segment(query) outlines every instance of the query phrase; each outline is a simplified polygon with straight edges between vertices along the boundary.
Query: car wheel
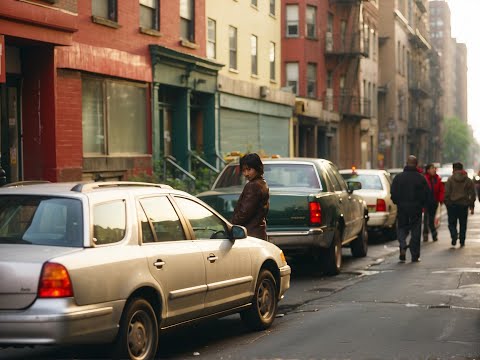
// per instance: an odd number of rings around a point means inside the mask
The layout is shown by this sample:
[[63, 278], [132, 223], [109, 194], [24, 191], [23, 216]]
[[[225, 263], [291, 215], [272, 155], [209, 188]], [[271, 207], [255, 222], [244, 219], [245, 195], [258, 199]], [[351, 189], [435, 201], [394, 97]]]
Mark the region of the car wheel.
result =
[[275, 279], [269, 270], [263, 269], [259, 275], [256, 286], [252, 306], [248, 309], [240, 313], [242, 319], [248, 327], [254, 330], [265, 330], [271, 326], [275, 318], [278, 306], [278, 299], [276, 283]]
[[118, 359], [145, 360], [154, 359], [157, 350], [159, 333], [157, 317], [151, 305], [145, 300], [141, 298], [137, 298], [128, 302], [121, 319], [120, 327], [114, 347], [112, 357]]
[[323, 273], [330, 276], [339, 274], [341, 268], [342, 262], [342, 245], [340, 233], [340, 229], [336, 229], [335, 231], [333, 240], [329, 248], [320, 250], [320, 263], [321, 269]]
[[351, 242], [351, 252], [354, 257], [364, 257], [367, 255], [368, 249], [368, 233], [367, 229], [366, 220], [365, 218], [364, 220], [361, 231], [360, 232], [356, 239]]

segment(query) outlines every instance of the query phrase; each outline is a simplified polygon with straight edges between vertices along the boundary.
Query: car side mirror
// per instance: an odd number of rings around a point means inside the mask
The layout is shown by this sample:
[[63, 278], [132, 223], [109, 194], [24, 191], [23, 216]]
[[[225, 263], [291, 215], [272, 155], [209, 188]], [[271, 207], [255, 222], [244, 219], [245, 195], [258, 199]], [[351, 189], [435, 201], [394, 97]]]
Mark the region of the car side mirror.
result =
[[238, 225], [233, 225], [231, 229], [231, 240], [242, 239], [246, 238], [247, 236], [247, 231], [245, 227]]
[[353, 181], [347, 183], [348, 188], [348, 192], [351, 193], [356, 190], [360, 190], [362, 187], [361, 182]]

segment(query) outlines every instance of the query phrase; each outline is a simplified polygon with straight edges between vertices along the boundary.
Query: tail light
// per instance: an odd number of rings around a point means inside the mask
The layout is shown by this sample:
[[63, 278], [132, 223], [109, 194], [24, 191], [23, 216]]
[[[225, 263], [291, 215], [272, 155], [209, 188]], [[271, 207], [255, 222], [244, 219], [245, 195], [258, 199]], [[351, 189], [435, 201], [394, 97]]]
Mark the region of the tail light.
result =
[[376, 211], [379, 212], [386, 212], [386, 204], [385, 200], [381, 199], [377, 199], [376, 207]]
[[313, 225], [320, 225], [322, 221], [321, 208], [320, 204], [317, 202], [309, 202], [309, 206], [310, 222]]
[[43, 267], [39, 283], [38, 294], [39, 298], [54, 298], [73, 297], [73, 290], [70, 278], [68, 272], [64, 266], [60, 264], [54, 263], [46, 263]]

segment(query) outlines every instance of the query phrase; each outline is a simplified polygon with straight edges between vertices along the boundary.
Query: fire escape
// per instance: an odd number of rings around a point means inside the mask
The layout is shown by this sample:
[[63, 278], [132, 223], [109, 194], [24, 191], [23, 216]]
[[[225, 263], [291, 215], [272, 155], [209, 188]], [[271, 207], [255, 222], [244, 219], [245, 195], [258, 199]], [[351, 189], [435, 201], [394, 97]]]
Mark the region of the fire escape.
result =
[[325, 52], [327, 59], [333, 60], [336, 64], [334, 72], [343, 76], [343, 83], [340, 84], [340, 91], [338, 95], [334, 95], [333, 89], [327, 89], [324, 102], [326, 111], [337, 111], [342, 116], [346, 118], [357, 120], [371, 117], [370, 108], [370, 100], [360, 96], [360, 82], [359, 78], [360, 64], [361, 59], [368, 56], [369, 48], [369, 39], [368, 34], [364, 34], [360, 26], [360, 18], [363, 2], [369, 0], [330, 0], [330, 5], [334, 5], [337, 11], [343, 18], [339, 31], [327, 31], [326, 35]]

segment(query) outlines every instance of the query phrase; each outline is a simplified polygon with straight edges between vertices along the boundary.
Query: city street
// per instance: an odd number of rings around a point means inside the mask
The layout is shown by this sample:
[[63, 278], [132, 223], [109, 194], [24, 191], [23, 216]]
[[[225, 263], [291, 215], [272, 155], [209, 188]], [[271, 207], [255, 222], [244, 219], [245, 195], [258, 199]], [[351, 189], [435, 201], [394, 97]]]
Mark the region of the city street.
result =
[[[477, 213], [469, 218], [469, 227], [465, 248], [451, 249], [445, 215], [440, 229], [438, 242], [422, 243], [421, 263], [411, 263], [408, 253], [406, 264], [398, 263], [397, 242], [372, 237], [368, 257], [361, 259], [351, 258], [349, 249], [344, 249], [344, 270], [338, 277], [325, 278], [316, 272], [313, 264], [299, 261], [290, 261], [293, 269], [292, 286], [281, 303], [277, 320], [269, 331], [254, 333], [247, 331], [237, 315], [165, 334], [161, 337], [158, 358], [186, 359], [190, 358], [215, 359], [480, 359], [480, 209]], [[82, 359], [105, 358], [106, 349], [97, 347], [9, 349], [0, 350], [0, 359]]]

